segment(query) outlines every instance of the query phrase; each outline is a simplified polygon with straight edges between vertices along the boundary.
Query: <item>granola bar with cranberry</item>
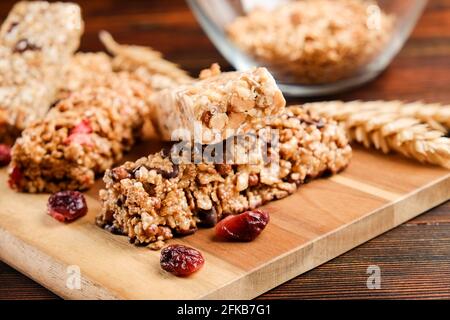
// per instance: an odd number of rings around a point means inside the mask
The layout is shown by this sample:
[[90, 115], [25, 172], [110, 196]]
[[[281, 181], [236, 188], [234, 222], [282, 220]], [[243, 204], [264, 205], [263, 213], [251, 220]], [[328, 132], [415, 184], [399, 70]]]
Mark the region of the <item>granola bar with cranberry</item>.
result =
[[147, 99], [149, 93], [147, 87], [141, 83], [133, 80], [126, 74], [107, 74], [99, 84], [74, 92], [57, 104], [41, 121], [37, 121], [24, 130], [20, 138], [16, 142], [12, 150], [12, 160], [10, 166], [10, 175], [9, 184], [15, 190], [27, 192], [54, 192], [62, 190], [85, 190], [92, 186], [96, 176], [100, 175], [123, 157], [124, 152], [129, 150], [139, 136], [145, 119], [149, 117], [150, 108]]
[[201, 76], [202, 80], [172, 89], [163, 90], [155, 94], [152, 102], [155, 108], [155, 124], [164, 140], [170, 141], [179, 139], [194, 140], [202, 144], [217, 143], [237, 133], [244, 133], [249, 128], [248, 123], [253, 119], [279, 114], [284, 110], [285, 100], [275, 81], [270, 73], [264, 68], [256, 68], [243, 72], [231, 72], [221, 73], [216, 64], [211, 69], [202, 72]]
[[[241, 137], [228, 138], [228, 147], [221, 145], [225, 151], [220, 154], [216, 145], [204, 145], [180, 154], [177, 143], [170, 151], [165, 150], [157, 153], [106, 171], [104, 178], [107, 187], [100, 192], [102, 211], [97, 217], [97, 224], [111, 232], [127, 235], [132, 243], [145, 245], [150, 244], [150, 248], [157, 249], [163, 245], [164, 241], [178, 235], [183, 235], [195, 232], [198, 226], [212, 226], [223, 217], [258, 207], [269, 201], [286, 197], [296, 191], [297, 187], [313, 178], [326, 174], [339, 172], [347, 166], [351, 157], [351, 149], [343, 129], [332, 120], [312, 117], [300, 107], [291, 107], [285, 109], [282, 115], [268, 119], [255, 119], [252, 124], [254, 132]], [[219, 160], [215, 158], [219, 154]]]
[[33, 121], [42, 118], [56, 99], [60, 69], [70, 58], [78, 46], [83, 28], [83, 24], [80, 13], [80, 9], [76, 4], [60, 3], [51, 4], [37, 0], [36, 2], [20, 2], [15, 5], [0, 29], [0, 143], [12, 144], [23, 129]]

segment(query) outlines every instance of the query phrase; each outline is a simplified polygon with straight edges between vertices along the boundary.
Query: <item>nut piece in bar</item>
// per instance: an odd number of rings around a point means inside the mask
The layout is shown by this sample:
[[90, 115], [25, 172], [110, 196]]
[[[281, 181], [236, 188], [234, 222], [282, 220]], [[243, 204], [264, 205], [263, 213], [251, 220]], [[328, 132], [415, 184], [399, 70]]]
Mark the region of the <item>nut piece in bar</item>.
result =
[[104, 177], [106, 188], [100, 192], [102, 210], [96, 219], [98, 225], [115, 233], [127, 235], [133, 244], [150, 244], [151, 249], [160, 249], [166, 240], [178, 235], [184, 235], [196, 232], [197, 226], [206, 225], [210, 227], [227, 215], [240, 213], [260, 206], [269, 201], [286, 197], [296, 191], [297, 187], [313, 178], [343, 170], [349, 163], [351, 156], [351, 149], [343, 129], [335, 121], [312, 117], [300, 107], [289, 107], [277, 118], [256, 119], [252, 124], [256, 131], [243, 137], [232, 137], [227, 140], [228, 144], [222, 153], [218, 152], [217, 146], [225, 147], [221, 144], [197, 146], [183, 155], [180, 159], [190, 159], [195, 161], [180, 161], [177, 143], [170, 151], [166, 150], [107, 171]]
[[[152, 100], [155, 110], [154, 122], [164, 140], [171, 141], [180, 139], [185, 140], [193, 140], [202, 144], [217, 143], [237, 133], [242, 134], [249, 130], [248, 124], [251, 119], [280, 114], [285, 109], [285, 100], [275, 81], [266, 68], [256, 68], [243, 72], [232, 72], [222, 73], [213, 71], [217, 66], [213, 65], [209, 75], [202, 80], [172, 89], [165, 89], [155, 94]], [[203, 79], [207, 72], [203, 71], [201, 75]]]
[[126, 74], [110, 74], [105, 76], [100, 85], [89, 87], [73, 93], [68, 97], [60, 101], [45, 117], [42, 121], [35, 122], [23, 131], [22, 135], [16, 142], [13, 148], [9, 183], [12, 188], [19, 191], [34, 192], [55, 192], [63, 190], [83, 190], [92, 186], [95, 178], [122, 158], [124, 152], [130, 149], [138, 137], [145, 118], [149, 117], [149, 104], [145, 101], [149, 94], [148, 89], [141, 83], [133, 80]]

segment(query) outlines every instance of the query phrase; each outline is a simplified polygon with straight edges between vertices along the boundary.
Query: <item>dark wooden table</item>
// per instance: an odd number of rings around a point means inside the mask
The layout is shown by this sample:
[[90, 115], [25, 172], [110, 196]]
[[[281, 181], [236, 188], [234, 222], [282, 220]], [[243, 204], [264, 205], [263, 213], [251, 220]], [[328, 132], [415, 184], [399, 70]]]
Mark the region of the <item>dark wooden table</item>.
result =
[[[450, 201], [343, 255], [262, 295], [261, 299], [285, 298], [290, 299], [309, 298], [332, 299], [355, 298], [412, 298], [417, 299], [440, 298], [450, 298]], [[217, 61], [226, 69], [230, 69], [229, 64], [220, 55], [202, 31], [184, 2], [180, 0], [163, 1], [111, 0], [86, 0], [78, 1], [83, 9], [86, 23], [86, 29], [81, 48], [84, 52], [103, 49], [96, 36], [101, 29], [109, 30], [120, 42], [135, 44], [149, 45], [163, 52], [167, 58], [178, 63], [195, 75], [203, 68]], [[426, 11], [409, 41], [390, 67], [374, 82], [356, 90], [329, 98], [346, 100], [359, 99], [395, 99], [450, 103], [450, 0], [431, 0]], [[0, 262], [0, 299], [56, 299], [56, 296], [30, 279]], [[367, 267], [375, 264], [381, 269], [381, 289], [367, 290]], [[0, 4], [0, 19], [4, 18], [15, 1], [3, 0]]]

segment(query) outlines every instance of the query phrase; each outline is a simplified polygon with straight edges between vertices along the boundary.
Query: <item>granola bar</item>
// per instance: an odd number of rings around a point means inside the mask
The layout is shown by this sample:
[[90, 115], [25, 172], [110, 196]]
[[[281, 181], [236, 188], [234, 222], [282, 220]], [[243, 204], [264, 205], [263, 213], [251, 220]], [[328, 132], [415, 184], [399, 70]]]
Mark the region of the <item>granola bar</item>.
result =
[[[269, 201], [282, 198], [294, 193], [298, 186], [313, 178], [326, 174], [339, 172], [347, 166], [351, 157], [351, 149], [343, 129], [331, 120], [312, 117], [300, 107], [289, 107], [279, 117], [254, 121], [255, 134], [245, 135], [250, 139], [236, 143], [227, 149], [225, 160], [216, 162], [204, 156], [206, 151], [211, 145], [195, 149], [191, 154], [191, 160], [200, 156], [200, 161], [180, 161], [174, 157], [174, 146], [171, 152], [163, 151], [107, 171], [104, 177], [106, 188], [100, 191], [102, 210], [96, 220], [98, 225], [114, 233], [127, 235], [133, 244], [151, 244], [150, 248], [157, 249], [163, 245], [164, 241], [176, 235], [182, 235], [194, 232], [198, 226], [211, 224], [229, 214], [235, 214], [260, 206]], [[273, 143], [272, 135], [278, 133], [278, 143]], [[256, 136], [266, 138], [254, 140]]]
[[19, 2], [13, 9], [0, 29], [0, 143], [12, 144], [23, 129], [34, 120], [42, 118], [56, 99], [59, 71], [77, 48], [82, 30], [82, 23], [79, 6], [72, 4], [64, 4], [60, 3], [50, 4], [46, 2]]
[[15, 190], [30, 192], [55, 192], [61, 190], [83, 190], [92, 186], [95, 178], [122, 158], [123, 153], [131, 148], [139, 134], [145, 120], [149, 115], [149, 105], [146, 100], [148, 89], [142, 84], [131, 79], [125, 74], [111, 74], [105, 75], [101, 84], [89, 87], [73, 93], [61, 101], [47, 114], [43, 120], [35, 122], [23, 131], [22, 135], [16, 142], [12, 150], [12, 160], [10, 166], [10, 186]]
[[43, 58], [48, 61], [59, 62], [65, 62], [78, 48], [80, 41], [80, 37], [84, 28], [81, 16], [81, 10], [78, 5], [71, 3], [51, 3], [44, 1], [23, 1], [17, 3], [11, 11], [0, 29], [0, 41], [1, 45], [9, 48], [15, 52], [35, 51], [39, 51], [43, 53]]
[[61, 76], [62, 80], [59, 85], [58, 92], [58, 100], [65, 98], [72, 92], [78, 91], [86, 87], [100, 84], [103, 80], [105, 75], [113, 73], [112, 59], [106, 54], [102, 52], [90, 53], [80, 53], [73, 55], [68, 63], [63, 66], [62, 72]]
[[213, 70], [218, 67], [214, 65], [210, 71], [204, 71], [201, 75], [202, 80], [172, 89], [165, 89], [155, 94], [152, 100], [155, 110], [155, 125], [158, 129], [162, 139], [169, 141], [179, 139], [193, 139], [201, 144], [217, 143], [233, 135], [238, 131], [243, 134], [248, 128], [248, 123], [253, 119], [279, 114], [283, 111], [286, 103], [284, 98], [270, 73], [264, 68], [256, 68], [243, 72], [231, 72], [221, 73]]

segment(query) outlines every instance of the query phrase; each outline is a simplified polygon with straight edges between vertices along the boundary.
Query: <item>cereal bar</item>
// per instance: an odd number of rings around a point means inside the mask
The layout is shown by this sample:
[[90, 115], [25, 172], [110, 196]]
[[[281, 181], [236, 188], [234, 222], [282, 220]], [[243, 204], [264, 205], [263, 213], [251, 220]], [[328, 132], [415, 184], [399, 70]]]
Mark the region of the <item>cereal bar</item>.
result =
[[0, 41], [1, 45], [9, 48], [15, 52], [38, 51], [43, 53], [43, 59], [54, 62], [65, 62], [78, 48], [80, 41], [80, 37], [84, 28], [81, 16], [81, 10], [79, 6], [73, 3], [49, 3], [45, 1], [23, 1], [17, 3], [12, 9], [0, 30]]
[[[351, 151], [344, 130], [333, 121], [320, 118], [313, 118], [300, 107], [291, 107], [286, 109], [282, 115], [271, 119], [257, 120], [252, 124], [255, 130], [252, 134], [245, 135], [244, 141], [232, 143], [220, 157], [222, 161], [214, 161], [204, 154], [219, 154], [211, 151], [212, 145], [196, 147], [194, 151], [185, 153], [191, 157], [190, 161], [179, 161], [175, 144], [171, 149], [139, 159], [135, 162], [127, 162], [123, 165], [107, 171], [104, 177], [106, 188], [100, 192], [102, 211], [97, 217], [97, 224], [114, 233], [127, 235], [132, 243], [143, 245], [151, 244], [149, 248], [158, 249], [163, 245], [164, 241], [176, 235], [185, 235], [196, 231], [197, 226], [211, 226], [224, 216], [238, 213], [260, 206], [269, 201], [283, 198], [294, 192], [299, 185], [319, 176], [338, 172], [347, 166], [351, 157]], [[235, 141], [239, 137], [233, 137], [227, 140]]]
[[123, 153], [131, 148], [139, 134], [145, 120], [149, 115], [149, 105], [146, 100], [148, 93], [147, 88], [142, 84], [129, 78], [127, 74], [108, 74], [95, 86], [90, 86], [74, 93], [62, 100], [47, 114], [43, 120], [35, 122], [23, 131], [22, 135], [16, 142], [12, 150], [12, 160], [10, 166], [10, 176], [9, 183], [12, 188], [19, 191], [34, 192], [55, 192], [61, 190], [83, 190], [92, 186], [95, 178], [122, 158]]
[[239, 132], [243, 133], [249, 128], [248, 123], [253, 119], [279, 114], [285, 109], [285, 100], [275, 81], [266, 68], [256, 68], [243, 72], [231, 72], [221, 73], [216, 64], [211, 69], [203, 71], [199, 81], [172, 89], [165, 89], [155, 94], [152, 100], [155, 110], [155, 125], [164, 140], [190, 139], [203, 144], [217, 143]]
[[12, 144], [23, 129], [34, 120], [42, 118], [56, 99], [60, 69], [69, 59], [78, 46], [83, 27], [79, 7], [73, 4], [59, 3], [52, 4], [38, 1], [34, 2], [21, 2], [15, 5], [0, 29], [0, 143]]

